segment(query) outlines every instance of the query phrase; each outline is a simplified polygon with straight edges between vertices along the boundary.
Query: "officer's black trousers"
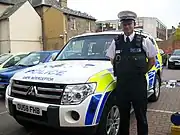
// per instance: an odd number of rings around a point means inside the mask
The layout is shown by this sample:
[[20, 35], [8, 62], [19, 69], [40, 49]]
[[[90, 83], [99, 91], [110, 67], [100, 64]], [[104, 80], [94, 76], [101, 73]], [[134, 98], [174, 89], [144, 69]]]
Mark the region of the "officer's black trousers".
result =
[[119, 135], [129, 135], [130, 119], [131, 102], [134, 109], [135, 114], [137, 122], [137, 129], [138, 135], [148, 135], [148, 126], [146, 114], [147, 110], [147, 102], [148, 104], [147, 95], [147, 82], [145, 76], [146, 75], [134, 75], [129, 77], [127, 76], [121, 77], [117, 79], [117, 85], [116, 89], [117, 95], [117, 100], [120, 112], [120, 130]]

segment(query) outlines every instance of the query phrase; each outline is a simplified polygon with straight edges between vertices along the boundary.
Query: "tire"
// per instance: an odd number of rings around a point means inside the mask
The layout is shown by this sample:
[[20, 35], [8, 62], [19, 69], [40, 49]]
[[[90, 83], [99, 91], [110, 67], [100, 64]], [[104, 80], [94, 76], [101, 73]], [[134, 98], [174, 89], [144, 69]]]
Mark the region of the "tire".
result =
[[[120, 115], [118, 107], [116, 103], [116, 100], [110, 96], [104, 107], [104, 109], [101, 117], [100, 122], [98, 126], [98, 128], [96, 134], [96, 135], [118, 135], [120, 123]], [[113, 116], [114, 116], [114, 121], [116, 117], [117, 118], [116, 121], [116, 125], [115, 122], [111, 121], [111, 124], [109, 120], [109, 123], [110, 126], [108, 126], [108, 118], [110, 118], [110, 114], [111, 114], [113, 109], [117, 111], [113, 111], [118, 113], [116, 113], [117, 115], [116, 114], [115, 116], [115, 112]], [[111, 134], [111, 132], [108, 134], [107, 132], [108, 128], [110, 128], [111, 127], [117, 127], [117, 128], [115, 132]], [[110, 130], [112, 131], [114, 130]]]
[[160, 95], [160, 84], [161, 80], [160, 82], [160, 77], [156, 74], [155, 78], [154, 87], [153, 86], [154, 93], [150, 96], [148, 100], [151, 102], [155, 102], [159, 99]]

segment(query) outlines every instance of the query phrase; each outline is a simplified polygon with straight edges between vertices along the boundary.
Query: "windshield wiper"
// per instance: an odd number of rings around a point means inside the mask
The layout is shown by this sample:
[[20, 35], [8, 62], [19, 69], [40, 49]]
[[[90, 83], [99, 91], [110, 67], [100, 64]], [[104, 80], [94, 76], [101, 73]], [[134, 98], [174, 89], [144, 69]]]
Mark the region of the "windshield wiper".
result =
[[67, 59], [58, 59], [54, 61], [68, 60], [88, 60], [84, 58], [69, 58]]
[[20, 64], [16, 65], [19, 66], [26, 67], [27, 65]]

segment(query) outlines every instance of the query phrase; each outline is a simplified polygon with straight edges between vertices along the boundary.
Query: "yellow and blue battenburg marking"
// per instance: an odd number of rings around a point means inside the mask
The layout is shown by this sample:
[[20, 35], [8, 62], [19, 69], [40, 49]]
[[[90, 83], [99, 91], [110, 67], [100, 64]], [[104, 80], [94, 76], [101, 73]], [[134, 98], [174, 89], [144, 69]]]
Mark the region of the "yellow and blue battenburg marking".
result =
[[[98, 124], [102, 115], [103, 110], [109, 95], [113, 91], [115, 87], [115, 82], [112, 74], [109, 70], [105, 70], [96, 74], [89, 79], [88, 82], [98, 82], [97, 85], [95, 93], [96, 94], [92, 96], [90, 101], [86, 115], [85, 121], [85, 125], [87, 125]], [[93, 123], [94, 119], [96, 114], [96, 118], [95, 123]], [[113, 70], [112, 68], [111, 72]]]
[[161, 66], [161, 65], [159, 61], [157, 55], [156, 57], [156, 61], [155, 66], [157, 69], [162, 67]]
[[[112, 91], [106, 92], [105, 92], [104, 96], [103, 94], [99, 94], [92, 96], [92, 97], [89, 104], [88, 109], [86, 114], [85, 125], [92, 125], [93, 123], [93, 121], [95, 117], [96, 112], [98, 112], [97, 117], [95, 123], [96, 124], [98, 124], [102, 115], [103, 111], [105, 105], [109, 95], [111, 92]], [[100, 104], [99, 111], [98, 108], [98, 104]], [[102, 102], [101, 100], [102, 97]]]
[[92, 97], [90, 101], [90, 105], [89, 103], [88, 109], [86, 114], [85, 125], [92, 125], [93, 123], [94, 118], [97, 107], [102, 96], [102, 94], [98, 94], [93, 96]]

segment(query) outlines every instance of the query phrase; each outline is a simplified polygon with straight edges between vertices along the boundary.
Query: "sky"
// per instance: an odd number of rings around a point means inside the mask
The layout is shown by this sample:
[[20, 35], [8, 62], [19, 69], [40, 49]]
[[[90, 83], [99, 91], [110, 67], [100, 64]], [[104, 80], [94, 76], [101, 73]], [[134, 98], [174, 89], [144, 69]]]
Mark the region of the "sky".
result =
[[97, 19], [97, 21], [111, 20], [118, 19], [117, 16], [118, 13], [123, 10], [130, 10], [136, 12], [136, 14], [140, 17], [156, 17], [164, 24], [169, 28], [173, 26], [177, 27], [177, 26], [180, 21], [180, 4], [179, 0], [67, 0], [68, 2], [68, 7], [72, 9], [87, 13], [91, 15]]

